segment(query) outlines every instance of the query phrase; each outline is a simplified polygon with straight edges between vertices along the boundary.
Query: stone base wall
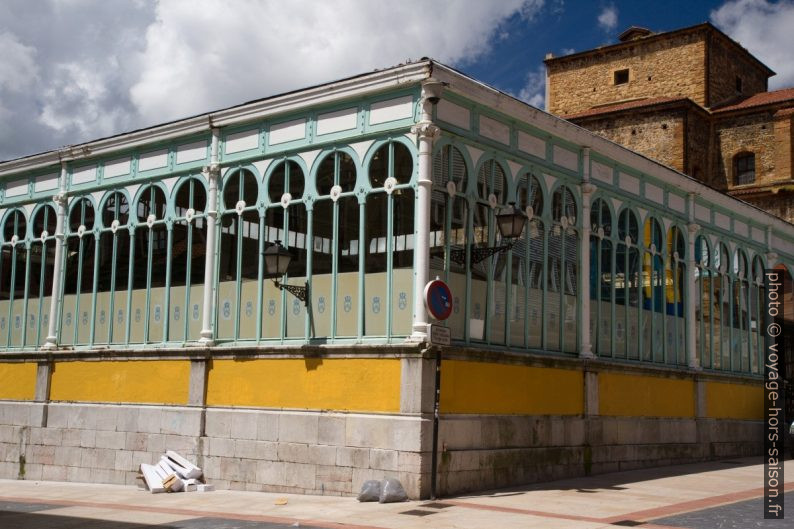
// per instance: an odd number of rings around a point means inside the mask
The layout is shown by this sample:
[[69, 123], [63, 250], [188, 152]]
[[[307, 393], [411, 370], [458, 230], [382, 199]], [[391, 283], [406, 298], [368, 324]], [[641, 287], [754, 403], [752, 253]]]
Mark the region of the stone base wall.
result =
[[763, 445], [763, 424], [758, 421], [700, 419], [671, 419], [661, 418], [488, 416], [457, 415], [444, 417], [440, 427], [439, 442], [441, 447], [438, 488], [442, 496], [589, 475], [726, 458], [761, 455]]
[[133, 484], [141, 463], [156, 463], [166, 449], [178, 451], [204, 469], [207, 480], [222, 489], [340, 495], [354, 495], [367, 479], [398, 478], [412, 497], [427, 496], [429, 489], [429, 453], [432, 433], [430, 420], [412, 416], [227, 409], [204, 409], [188, 407], [12, 402], [2, 402], [0, 406], [0, 478]]

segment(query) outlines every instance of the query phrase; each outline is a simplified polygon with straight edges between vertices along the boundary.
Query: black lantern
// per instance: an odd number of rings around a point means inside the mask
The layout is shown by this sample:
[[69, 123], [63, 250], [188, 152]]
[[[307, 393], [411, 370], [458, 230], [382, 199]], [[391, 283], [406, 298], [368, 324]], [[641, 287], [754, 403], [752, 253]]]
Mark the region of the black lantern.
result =
[[496, 216], [497, 223], [499, 231], [503, 239], [512, 239], [520, 237], [523, 231], [527, 218], [523, 212], [517, 207], [514, 202], [511, 202], [506, 210]]
[[[519, 238], [523, 231], [527, 218], [523, 212], [517, 208], [514, 202], [511, 202], [507, 208], [496, 216], [497, 226], [502, 239], [506, 241], [506, 244], [492, 247], [475, 247], [471, 249], [470, 260], [470, 264], [476, 264], [492, 256], [510, 249], [513, 247], [512, 239]], [[461, 265], [465, 264], [466, 260], [466, 249], [450, 250], [450, 257], [451, 261]]]
[[291, 252], [280, 244], [280, 240], [276, 240], [264, 253], [265, 266], [268, 277], [271, 277], [276, 287], [289, 292], [294, 295], [308, 307], [308, 297], [309, 288], [307, 281], [304, 286], [290, 285], [280, 283], [277, 278], [282, 277], [286, 274], [292, 258]]

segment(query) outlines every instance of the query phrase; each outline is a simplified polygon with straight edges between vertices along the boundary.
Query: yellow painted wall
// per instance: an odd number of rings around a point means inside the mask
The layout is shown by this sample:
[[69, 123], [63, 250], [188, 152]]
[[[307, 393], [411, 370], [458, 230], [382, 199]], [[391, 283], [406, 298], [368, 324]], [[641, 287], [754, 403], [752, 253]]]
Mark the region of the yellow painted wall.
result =
[[0, 363], [0, 399], [17, 400], [33, 400], [35, 397], [35, 392], [37, 369], [37, 365], [34, 361], [24, 363]]
[[714, 382], [706, 382], [706, 415], [713, 418], [732, 419], [764, 420], [764, 389], [761, 385], [755, 386]]
[[308, 359], [295, 359], [214, 360], [209, 375], [207, 397], [207, 404], [211, 406], [238, 406], [316, 409], [348, 411], [395, 412], [400, 409], [400, 387], [401, 365], [399, 359]]
[[599, 414], [606, 416], [695, 417], [695, 390], [693, 381], [657, 377], [604, 373], [599, 373]]
[[161, 361], [96, 361], [56, 362], [52, 373], [51, 390], [51, 401], [61, 401], [118, 402], [141, 403], [186, 404], [188, 400], [190, 365], [190, 361]]
[[445, 413], [572, 415], [583, 413], [583, 374], [579, 371], [551, 368], [545, 368], [467, 361], [450, 360], [442, 362], [441, 411]]

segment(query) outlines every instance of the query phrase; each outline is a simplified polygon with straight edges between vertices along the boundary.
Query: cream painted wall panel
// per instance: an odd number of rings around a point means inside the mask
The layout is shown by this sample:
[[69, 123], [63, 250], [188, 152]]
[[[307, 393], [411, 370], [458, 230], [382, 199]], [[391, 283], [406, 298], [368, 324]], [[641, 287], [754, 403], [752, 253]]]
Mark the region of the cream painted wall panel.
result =
[[387, 273], [371, 273], [365, 275], [365, 330], [364, 334], [370, 336], [384, 336], [386, 333], [386, 315]]
[[[296, 297], [290, 294], [285, 294], [286, 312], [286, 327], [285, 336], [291, 338], [301, 338], [305, 337], [305, 331], [307, 315], [305, 304]], [[289, 284], [301, 286], [305, 284], [307, 278], [303, 277], [291, 277], [288, 282]]]
[[446, 100], [442, 100], [438, 103], [436, 111], [438, 119], [463, 129], [470, 130], [471, 115], [470, 111], [466, 108]]
[[711, 212], [709, 208], [700, 204], [696, 203], [695, 206], [695, 217], [698, 221], [710, 223], [711, 221]]
[[25, 195], [28, 193], [28, 178], [11, 181], [6, 184], [5, 197], [13, 197]]
[[178, 146], [176, 156], [176, 163], [180, 164], [207, 159], [208, 143], [205, 139], [201, 141]]
[[404, 96], [402, 97], [375, 103], [370, 106], [369, 119], [369, 124], [372, 125], [403, 119], [409, 118], [413, 116], [413, 100], [412, 96]]
[[646, 182], [644, 189], [645, 198], [662, 206], [664, 194], [662, 189], [652, 184]]
[[[257, 280], [244, 279], [242, 283], [238, 318], [239, 322], [239, 333], [240, 339], [247, 339], [251, 340], [256, 339], [257, 296]], [[238, 307], [232, 307], [232, 314], [234, 314]]]
[[8, 324], [7, 317], [9, 305], [9, 301], [0, 301], [0, 347], [7, 346], [8, 328]]
[[788, 242], [777, 235], [773, 233], [771, 242], [773, 250], [781, 254], [794, 254], [794, 243]]
[[356, 336], [358, 331], [357, 319], [359, 301], [358, 276], [358, 272], [341, 273], [337, 277], [337, 292], [336, 317], [337, 323], [336, 332], [336, 336]]
[[545, 159], [546, 155], [546, 141], [535, 136], [522, 131], [518, 131], [518, 136], [517, 141], [519, 150], [537, 157], [540, 158]]
[[751, 229], [752, 238], [753, 240], [761, 243], [765, 243], [766, 239], [765, 231], [763, 230], [753, 226]]
[[[63, 296], [62, 307], [62, 313], [61, 322], [59, 328], [59, 336], [58, 343], [64, 345], [70, 345], [74, 343], [75, 313], [76, 295], [72, 294]], [[0, 324], [0, 329], [3, 327]]]
[[79, 168], [76, 168], [72, 175], [71, 182], [74, 185], [78, 184], [82, 184], [91, 182], [95, 182], [97, 178], [97, 165], [92, 165]]
[[157, 342], [162, 341], [163, 337], [164, 308], [165, 306], [165, 289], [160, 287], [151, 289], [150, 297], [149, 318], [149, 336], [148, 341], [153, 342]]
[[506, 145], [510, 145], [510, 127], [507, 125], [491, 118], [481, 115], [479, 118], [479, 132], [481, 136], [494, 140]]
[[95, 334], [94, 343], [108, 343], [109, 339], [110, 323], [111, 317], [109, 317], [110, 309], [110, 292], [98, 292], [95, 312], [96, 316], [95, 327]]
[[126, 330], [128, 318], [126, 313], [128, 296], [127, 285], [120, 285], [120, 291], [115, 292], [113, 311], [113, 328], [111, 340], [114, 343], [124, 343], [126, 336]]
[[146, 293], [145, 289], [137, 289], [132, 291], [131, 319], [130, 328], [130, 343], [142, 343], [144, 340], [144, 327], [146, 304]]
[[168, 164], [168, 150], [166, 149], [159, 150], [141, 154], [138, 163], [138, 169], [140, 172], [166, 167]]
[[269, 136], [269, 145], [275, 145], [305, 138], [306, 134], [306, 119], [299, 119], [277, 124], [271, 126]]
[[322, 135], [347, 130], [355, 129], [357, 125], [358, 108], [349, 108], [333, 112], [318, 115], [317, 120], [317, 135]]
[[749, 228], [747, 224], [738, 220], [734, 220], [733, 227], [733, 231], [738, 235], [745, 237], [749, 237]]
[[[273, 285], [272, 281], [264, 281], [263, 289], [262, 337], [267, 339], [280, 338], [281, 334], [282, 294], [280, 290]], [[325, 291], [320, 287], [314, 287], [319, 284], [315, 280], [311, 293], [313, 299], [315, 295], [322, 296]], [[316, 335], [319, 337], [329, 336], [327, 332], [320, 333], [320, 329], [317, 325], [317, 312], [315, 312], [315, 321]], [[326, 310], [324, 314], [328, 315], [331, 313]]]
[[131, 157], [125, 157], [106, 162], [104, 166], [103, 178], [107, 179], [127, 175], [131, 172]]
[[255, 149], [259, 147], [259, 130], [256, 129], [231, 134], [226, 137], [224, 151], [227, 154], [245, 151]]
[[718, 212], [714, 212], [714, 223], [716, 226], [727, 230], [731, 230], [731, 222], [728, 216]]
[[604, 164], [597, 162], [592, 162], [591, 167], [591, 179], [598, 180], [609, 184], [613, 184], [614, 177], [612, 168]]
[[684, 198], [676, 194], [672, 193], [668, 193], [668, 204], [669, 208], [682, 213], [686, 213], [686, 202]]
[[58, 181], [59, 177], [59, 173], [51, 173], [53, 174], [43, 175], [35, 178], [34, 187], [34, 192], [41, 192], [55, 190], [58, 188], [59, 183]]
[[394, 270], [393, 276], [392, 313], [392, 333], [396, 335], [410, 335], [412, 330], [413, 284], [413, 270], [408, 268]]
[[619, 187], [626, 191], [638, 195], [640, 189], [639, 180], [635, 177], [625, 173], [621, 172], [619, 174]]
[[217, 303], [218, 305], [217, 328], [217, 336], [222, 339], [232, 339], [234, 336], [234, 322], [237, 299], [236, 290], [236, 281], [223, 281], [219, 283]]
[[92, 303], [93, 299], [93, 295], [89, 293], [83, 293], [78, 296], [79, 306], [76, 311], [77, 315], [76, 323], [78, 331], [77, 344], [88, 344], [91, 339], [91, 320], [93, 311], [93, 307]]
[[578, 171], [578, 153], [566, 149], [558, 145], [553, 145], [553, 162], [558, 165], [566, 168], [572, 171]]

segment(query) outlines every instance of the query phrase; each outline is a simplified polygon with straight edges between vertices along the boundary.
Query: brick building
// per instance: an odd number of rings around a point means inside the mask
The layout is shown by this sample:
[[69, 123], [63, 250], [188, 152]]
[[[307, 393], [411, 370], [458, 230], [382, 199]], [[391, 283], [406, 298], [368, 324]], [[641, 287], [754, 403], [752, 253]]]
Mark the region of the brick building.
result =
[[789, 221], [794, 221], [794, 183], [792, 179], [792, 120], [794, 116], [794, 87], [768, 92], [768, 80], [774, 73], [739, 44], [709, 23], [663, 33], [653, 33], [644, 28], [632, 27], [620, 35], [619, 43], [561, 57], [547, 57], [547, 110], [577, 124], [694, 177], [715, 188], [742, 199]]

